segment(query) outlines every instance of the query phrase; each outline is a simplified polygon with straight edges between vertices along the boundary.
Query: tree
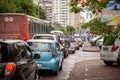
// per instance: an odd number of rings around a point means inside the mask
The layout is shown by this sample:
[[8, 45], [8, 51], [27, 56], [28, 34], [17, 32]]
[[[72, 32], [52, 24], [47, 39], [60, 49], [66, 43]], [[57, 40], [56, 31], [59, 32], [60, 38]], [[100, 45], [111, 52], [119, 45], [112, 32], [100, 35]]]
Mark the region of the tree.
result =
[[90, 27], [90, 33], [95, 34], [103, 35], [99, 38], [99, 39], [103, 37], [104, 37], [105, 43], [104, 41], [104, 45], [108, 45], [112, 43], [119, 37], [120, 31], [120, 25], [119, 24], [115, 27], [107, 25], [107, 23], [108, 23], [111, 21], [101, 22], [100, 18], [95, 18], [91, 20], [88, 24], [89, 26], [87, 27]]
[[[39, 14], [38, 18], [43, 19], [43, 20], [47, 19], [47, 16], [45, 11], [40, 5], [39, 8]], [[38, 10], [37, 8], [37, 12], [38, 14]]]
[[15, 3], [14, 5], [14, 2], [11, 0], [12, 1], [8, 0], [1, 0], [0, 3], [0, 13], [6, 13], [10, 12], [11, 13], [15, 13], [18, 7], [17, 8]]
[[82, 23], [81, 26], [81, 28], [85, 28], [84, 29], [88, 28], [89, 24], [88, 26], [88, 23]]
[[120, 1], [118, 0], [71, 0], [71, 2], [69, 4], [71, 8], [70, 11], [73, 12], [77, 13], [78, 12], [86, 10], [91, 11], [95, 14], [98, 14], [96, 13], [101, 12], [102, 9], [106, 7], [106, 4], [110, 1], [114, 1], [118, 3], [120, 3]]
[[69, 25], [65, 27], [67, 32], [67, 34], [71, 35], [75, 33], [75, 28], [72, 26]]
[[[0, 13], [23, 13], [36, 17], [38, 17], [38, 6], [33, 3], [33, 0], [1, 0], [0, 3]], [[46, 19], [46, 15], [45, 12], [41, 7], [39, 11], [40, 11], [40, 16], [41, 14], [40, 18], [42, 19]]]

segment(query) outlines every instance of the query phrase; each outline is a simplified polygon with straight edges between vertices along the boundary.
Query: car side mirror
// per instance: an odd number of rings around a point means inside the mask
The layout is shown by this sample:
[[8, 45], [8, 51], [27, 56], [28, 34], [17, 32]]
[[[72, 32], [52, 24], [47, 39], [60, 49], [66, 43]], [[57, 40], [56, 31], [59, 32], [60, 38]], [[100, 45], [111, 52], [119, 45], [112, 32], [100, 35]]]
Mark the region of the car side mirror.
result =
[[40, 57], [40, 55], [38, 54], [34, 54], [34, 59], [39, 59]]

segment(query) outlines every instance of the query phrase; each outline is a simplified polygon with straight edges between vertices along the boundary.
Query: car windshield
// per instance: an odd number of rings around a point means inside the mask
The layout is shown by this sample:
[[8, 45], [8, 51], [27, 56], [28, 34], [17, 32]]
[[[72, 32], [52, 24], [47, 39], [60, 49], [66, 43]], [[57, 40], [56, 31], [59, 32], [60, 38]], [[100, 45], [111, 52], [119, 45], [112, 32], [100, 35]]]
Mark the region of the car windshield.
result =
[[28, 44], [29, 44], [31, 49], [36, 52], [39, 52], [37, 51], [42, 52], [50, 52], [51, 50], [51, 43], [39, 42], [28, 42]]

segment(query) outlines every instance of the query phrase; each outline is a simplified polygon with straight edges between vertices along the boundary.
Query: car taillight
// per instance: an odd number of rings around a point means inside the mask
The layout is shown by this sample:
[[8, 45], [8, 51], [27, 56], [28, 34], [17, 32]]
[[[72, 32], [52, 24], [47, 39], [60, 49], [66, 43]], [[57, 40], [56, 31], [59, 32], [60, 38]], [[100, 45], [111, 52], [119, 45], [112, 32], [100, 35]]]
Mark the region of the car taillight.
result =
[[117, 51], [116, 50], [120, 47], [118, 45], [114, 45], [111, 50], [111, 52]]
[[23, 40], [26, 41], [27, 41], [27, 36], [23, 36]]
[[5, 78], [13, 76], [16, 68], [16, 65], [15, 64], [11, 62], [12, 63], [7, 63], [5, 69]]
[[54, 58], [55, 57], [54, 48], [51, 49], [52, 54], [52, 58]]

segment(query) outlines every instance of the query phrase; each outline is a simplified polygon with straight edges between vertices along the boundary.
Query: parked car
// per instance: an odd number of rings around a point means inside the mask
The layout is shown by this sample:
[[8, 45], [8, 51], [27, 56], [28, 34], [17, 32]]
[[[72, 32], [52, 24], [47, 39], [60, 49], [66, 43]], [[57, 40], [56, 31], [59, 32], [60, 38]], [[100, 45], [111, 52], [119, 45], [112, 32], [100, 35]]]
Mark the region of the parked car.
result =
[[68, 50], [69, 55], [71, 53], [75, 53], [76, 49], [74, 44], [72, 42], [71, 45]]
[[98, 40], [101, 38], [101, 35], [98, 35], [94, 37], [90, 40], [90, 42], [92, 46], [96, 46], [97, 45], [96, 42]]
[[78, 43], [80, 48], [81, 47], [82, 47], [84, 43], [85, 40], [83, 40], [85, 39], [79, 36], [74, 36], [75, 39]]
[[[1, 40], [0, 43], [0, 80], [38, 80], [38, 69], [36, 64], [34, 60], [35, 59], [40, 58], [40, 56], [35, 53], [34, 55], [32, 54], [31, 50], [26, 42], [25, 42], [21, 40]], [[33, 55], [33, 57], [31, 56]]]
[[103, 44], [101, 48], [100, 56], [101, 60], [103, 60], [106, 65], [112, 65], [114, 63], [118, 63], [120, 66], [120, 39], [118, 39], [114, 42], [116, 43], [111, 43], [108, 45], [104, 45], [105, 40], [104, 39]]
[[39, 59], [35, 59], [36, 62], [38, 66], [39, 71], [40, 70], [48, 70], [53, 71], [57, 76], [59, 72], [59, 70], [62, 70], [63, 61], [64, 59], [63, 54], [59, 45], [59, 43], [53, 40], [48, 40], [34, 39], [30, 39], [32, 40], [28, 40], [27, 42], [30, 46], [30, 47], [32, 50], [33, 55], [35, 53], [36, 53], [40, 55], [40, 58]]
[[96, 41], [96, 45], [99, 46], [100, 50], [103, 44], [104, 38], [102, 38]]
[[80, 46], [79, 45], [78, 39], [76, 38], [74, 38], [73, 45], [74, 45], [76, 50], [79, 50]]

